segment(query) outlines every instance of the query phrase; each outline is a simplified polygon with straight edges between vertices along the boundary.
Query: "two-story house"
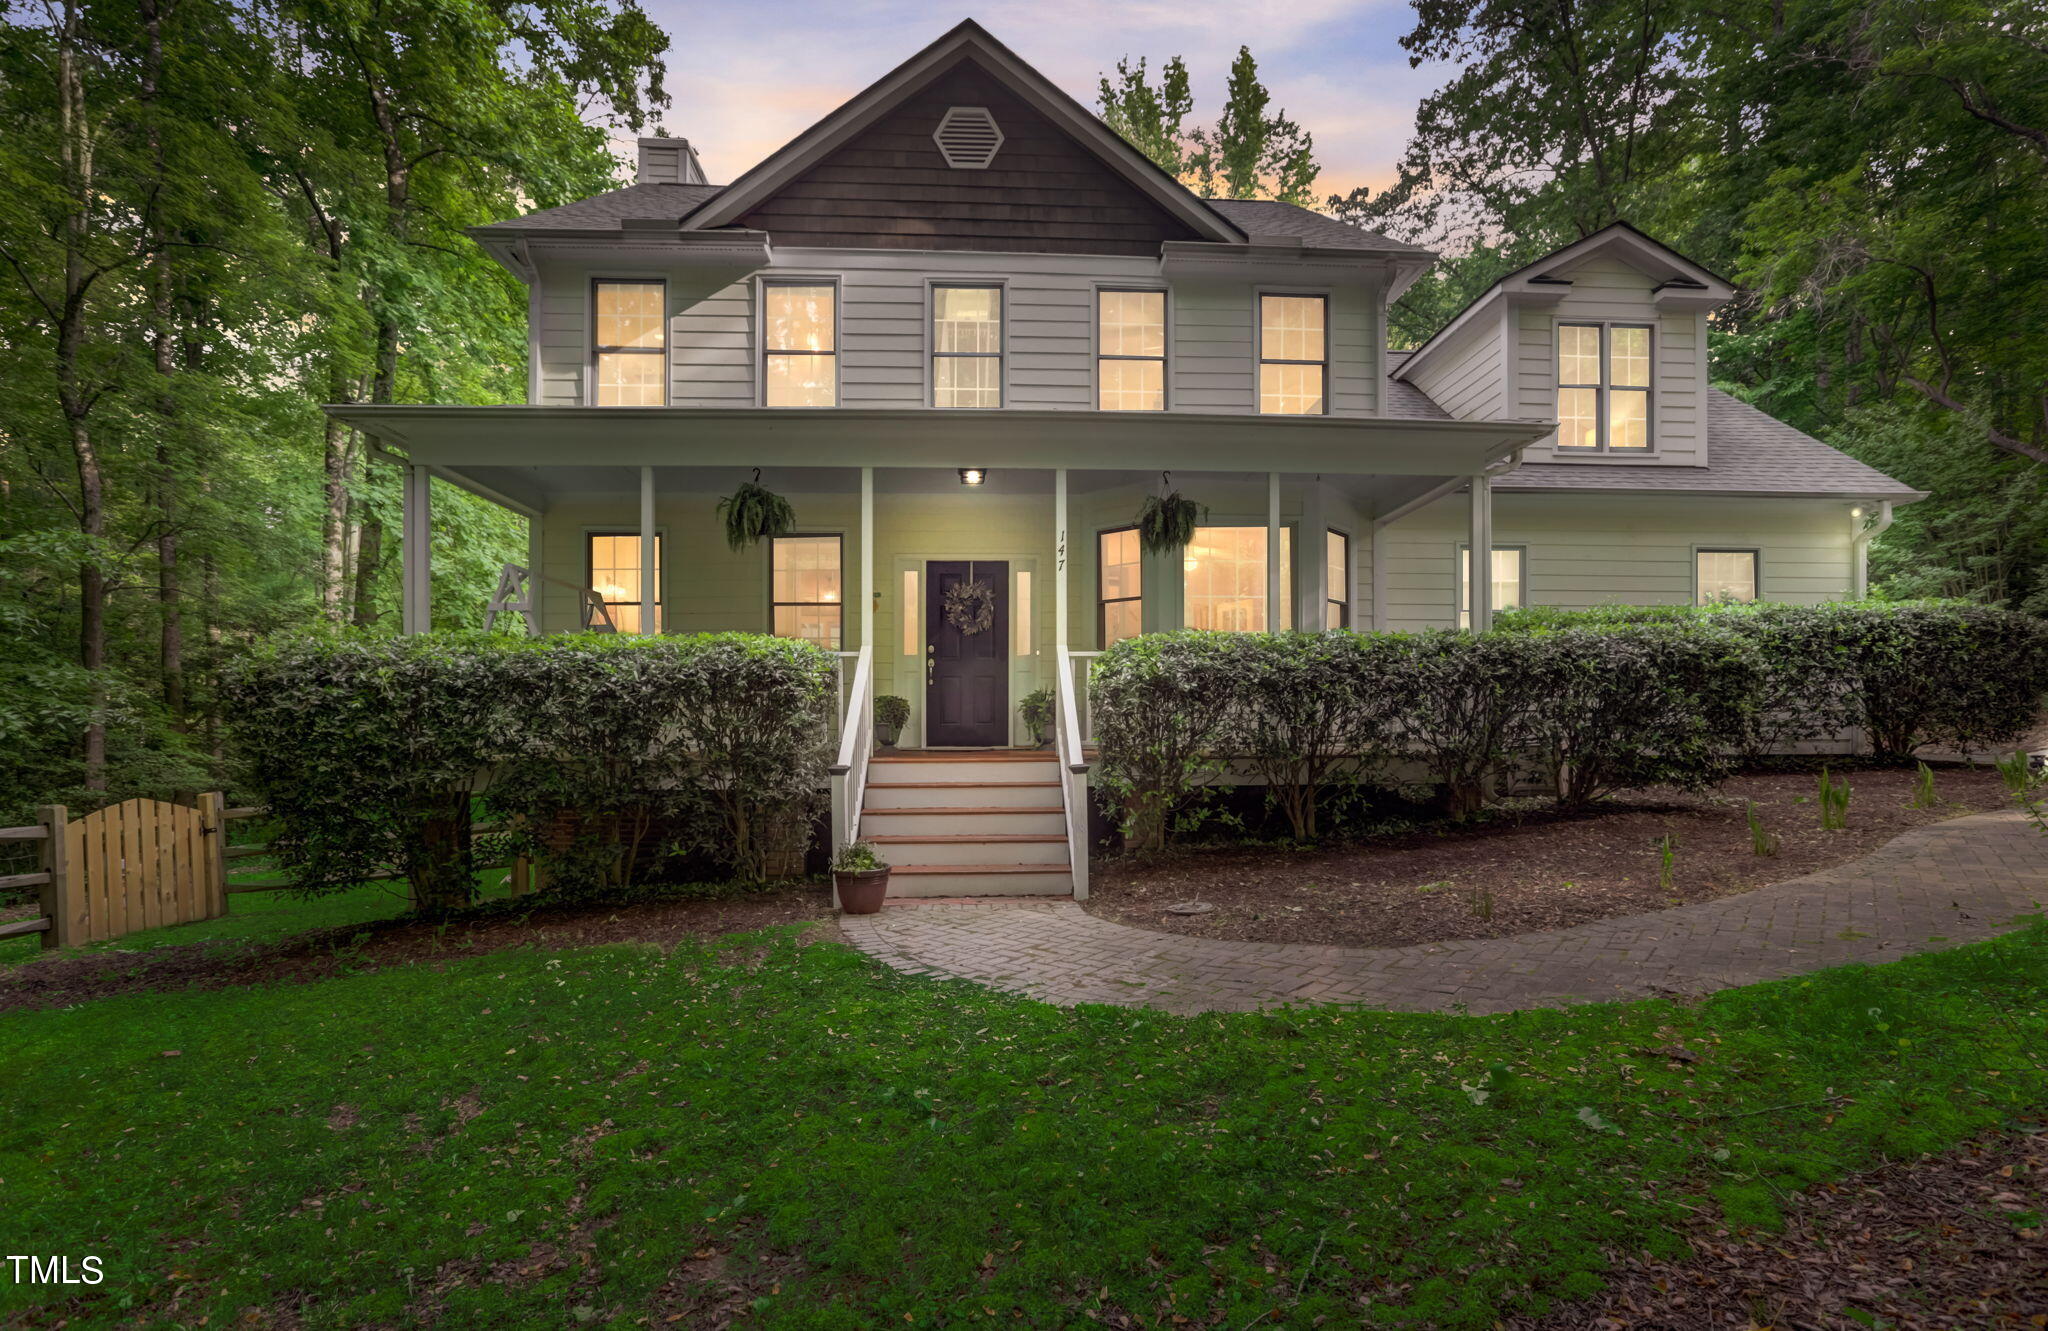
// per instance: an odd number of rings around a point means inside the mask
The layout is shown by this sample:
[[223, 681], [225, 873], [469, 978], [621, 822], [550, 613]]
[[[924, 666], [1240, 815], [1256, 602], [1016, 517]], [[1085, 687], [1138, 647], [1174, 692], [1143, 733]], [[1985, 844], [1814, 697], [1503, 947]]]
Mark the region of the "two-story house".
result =
[[[622, 631], [756, 630], [797, 636], [868, 660], [867, 690], [910, 700], [910, 746], [1002, 746], [1022, 737], [1017, 700], [1056, 679], [1064, 655], [1166, 628], [1486, 626], [1495, 607], [1758, 598], [1815, 602], [1862, 593], [1864, 542], [1914, 490], [1709, 387], [1706, 321], [1733, 293], [1728, 282], [1627, 226], [1614, 226], [1508, 276], [1413, 352], [1387, 349], [1386, 308], [1433, 260], [1431, 253], [1285, 203], [1198, 198], [971, 21], [950, 31], [728, 186], [708, 184], [686, 140], [641, 139], [638, 184], [471, 233], [529, 288], [530, 403], [511, 407], [347, 406], [336, 413], [404, 454], [406, 627], [431, 624], [429, 475], [488, 497], [530, 518], [531, 622], [539, 632], [579, 629], [597, 599]], [[729, 551], [716, 503], [756, 471], [797, 512], [796, 532]], [[1146, 553], [1132, 524], [1141, 501], [1166, 484], [1208, 508], [1184, 553]], [[946, 592], [965, 581], [993, 590], [991, 628], [965, 635], [944, 614]], [[1489, 552], [1476, 584], [1468, 575], [1470, 550]]]

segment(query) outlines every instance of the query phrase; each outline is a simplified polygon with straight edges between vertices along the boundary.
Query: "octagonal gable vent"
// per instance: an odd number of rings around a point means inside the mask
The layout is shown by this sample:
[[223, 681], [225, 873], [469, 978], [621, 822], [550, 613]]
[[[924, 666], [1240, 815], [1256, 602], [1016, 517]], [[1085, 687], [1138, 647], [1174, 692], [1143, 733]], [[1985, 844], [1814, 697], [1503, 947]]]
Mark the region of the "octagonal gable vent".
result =
[[987, 108], [955, 106], [946, 111], [933, 136], [947, 164], [956, 169], [986, 169], [990, 164], [1005, 138]]

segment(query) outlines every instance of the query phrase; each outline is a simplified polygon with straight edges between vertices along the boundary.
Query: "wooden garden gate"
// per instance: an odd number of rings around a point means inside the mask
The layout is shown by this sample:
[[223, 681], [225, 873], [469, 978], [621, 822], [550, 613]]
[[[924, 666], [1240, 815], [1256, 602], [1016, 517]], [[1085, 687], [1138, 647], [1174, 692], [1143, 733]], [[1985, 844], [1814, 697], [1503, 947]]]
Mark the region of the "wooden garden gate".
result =
[[132, 932], [217, 917], [227, 912], [223, 799], [218, 793], [207, 793], [195, 807], [142, 798], [131, 799], [71, 821], [62, 806], [45, 806], [37, 826], [0, 830], [0, 838], [41, 840], [41, 871], [6, 879], [6, 885], [39, 887], [40, 917], [0, 927], [0, 937], [29, 932], [41, 932], [45, 946], [63, 947], [116, 938]]

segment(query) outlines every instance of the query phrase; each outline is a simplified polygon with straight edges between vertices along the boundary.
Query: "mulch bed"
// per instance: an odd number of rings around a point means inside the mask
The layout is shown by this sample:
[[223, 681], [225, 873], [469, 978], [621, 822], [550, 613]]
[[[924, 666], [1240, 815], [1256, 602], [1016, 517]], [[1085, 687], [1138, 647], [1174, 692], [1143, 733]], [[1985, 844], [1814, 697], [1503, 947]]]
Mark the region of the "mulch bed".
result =
[[408, 916], [313, 931], [262, 944], [219, 942], [176, 945], [136, 951], [107, 950], [27, 962], [0, 971], [0, 1012], [64, 1006], [128, 993], [191, 988], [209, 989], [283, 982], [308, 982], [387, 966], [441, 963], [514, 947], [564, 949], [630, 941], [662, 945], [779, 924], [824, 923], [806, 938], [836, 937], [828, 885], [800, 883], [725, 899], [668, 899], [618, 903], [536, 903], [529, 912], [496, 903], [473, 916], [439, 924]]
[[1954, 1328], [2041, 1328], [2048, 1325], [2048, 1136], [2034, 1129], [1974, 1142], [1942, 1155], [1892, 1165], [1831, 1185], [1810, 1188], [1789, 1199], [1782, 1233], [1736, 1232], [1705, 1218], [1689, 1236], [1691, 1255], [1670, 1261], [1614, 1253], [1605, 1294], [1539, 1318], [1509, 1318], [1504, 1331], [1711, 1331], [1770, 1327], [1777, 1331], [1950, 1331]]
[[[1915, 772], [1909, 768], [1846, 772], [1853, 790], [1846, 831], [1821, 831], [1812, 773], [1761, 773], [1736, 776], [1706, 795], [1655, 788], [1584, 814], [1566, 815], [1543, 809], [1459, 829], [1426, 830], [1376, 841], [1315, 850], [1268, 846], [1222, 846], [1097, 862], [1085, 908], [1108, 919], [1165, 932], [1224, 939], [1382, 947], [1509, 936], [1654, 911], [1742, 892], [1859, 859], [1910, 828], [1972, 812], [2009, 808], [1999, 776], [1986, 769], [1946, 768], [1937, 771], [1938, 808], [1911, 808]], [[1778, 855], [1754, 855], [1744, 802], [1753, 801], [1765, 826], [1781, 839]], [[1670, 835], [1675, 855], [1669, 886], [1660, 882], [1660, 841]], [[1192, 899], [1212, 905], [1210, 913], [1178, 916], [1165, 908]]]

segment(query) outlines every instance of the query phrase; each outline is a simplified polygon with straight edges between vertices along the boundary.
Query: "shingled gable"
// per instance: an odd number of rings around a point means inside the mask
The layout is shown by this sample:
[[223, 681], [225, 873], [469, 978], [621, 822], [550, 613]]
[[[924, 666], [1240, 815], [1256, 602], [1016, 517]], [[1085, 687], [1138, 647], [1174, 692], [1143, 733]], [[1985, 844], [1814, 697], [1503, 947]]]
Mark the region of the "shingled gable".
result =
[[[960, 25], [785, 146], [683, 221], [686, 232], [735, 224], [771, 233], [779, 244], [864, 248], [1155, 254], [1164, 241], [1243, 242], [1244, 234], [971, 21]], [[933, 134], [953, 107], [986, 108], [1002, 136], [1001, 145], [983, 168], [950, 167]]]

